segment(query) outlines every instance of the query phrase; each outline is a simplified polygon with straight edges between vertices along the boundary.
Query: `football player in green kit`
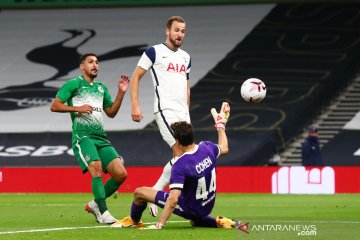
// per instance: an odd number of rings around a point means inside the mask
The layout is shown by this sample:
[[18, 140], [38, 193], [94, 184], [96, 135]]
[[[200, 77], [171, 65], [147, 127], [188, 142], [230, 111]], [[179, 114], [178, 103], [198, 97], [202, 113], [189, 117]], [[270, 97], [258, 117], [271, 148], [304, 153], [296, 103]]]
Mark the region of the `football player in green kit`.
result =
[[[117, 221], [108, 210], [105, 199], [113, 194], [125, 180], [127, 175], [122, 158], [108, 140], [103, 124], [103, 110], [109, 118], [114, 118], [118, 112], [127, 89], [129, 85], [129, 77], [123, 74], [118, 83], [118, 92], [113, 102], [106, 86], [102, 83], [94, 80], [98, 75], [99, 62], [97, 56], [91, 52], [80, 56], [80, 68], [83, 74], [66, 82], [59, 90], [51, 106], [51, 111], [56, 112], [70, 112], [72, 123], [72, 147], [76, 158], [84, 173], [89, 172], [92, 178], [92, 191], [95, 199], [86, 204], [86, 210], [94, 215], [98, 223], [111, 224]], [[105, 173], [109, 173], [112, 177], [103, 185], [101, 176]]]

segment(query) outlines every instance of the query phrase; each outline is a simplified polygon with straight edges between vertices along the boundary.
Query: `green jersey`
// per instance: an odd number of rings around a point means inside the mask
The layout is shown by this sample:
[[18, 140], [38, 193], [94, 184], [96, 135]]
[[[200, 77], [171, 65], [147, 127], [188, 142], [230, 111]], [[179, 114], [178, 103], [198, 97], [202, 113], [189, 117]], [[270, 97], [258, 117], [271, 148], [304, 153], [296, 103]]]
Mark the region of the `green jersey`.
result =
[[60, 88], [56, 96], [58, 98], [63, 102], [67, 102], [68, 106], [81, 106], [85, 104], [91, 105], [93, 109], [91, 113], [85, 113], [71, 112], [72, 126], [73, 133], [72, 138], [73, 142], [84, 137], [106, 137], [106, 133], [105, 133], [102, 113], [104, 108], [110, 107], [113, 103], [110, 95], [105, 85], [102, 83], [95, 81], [91, 84], [81, 76], [79, 76], [68, 81]]

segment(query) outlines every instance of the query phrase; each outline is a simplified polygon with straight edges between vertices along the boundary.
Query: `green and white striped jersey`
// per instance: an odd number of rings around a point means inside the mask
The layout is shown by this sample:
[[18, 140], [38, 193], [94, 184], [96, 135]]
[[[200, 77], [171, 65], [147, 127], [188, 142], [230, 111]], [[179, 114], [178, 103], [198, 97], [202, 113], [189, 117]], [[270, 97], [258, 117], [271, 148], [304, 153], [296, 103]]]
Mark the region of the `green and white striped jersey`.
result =
[[105, 133], [102, 113], [104, 109], [112, 105], [113, 103], [110, 95], [105, 85], [102, 83], [95, 81], [91, 84], [81, 76], [79, 76], [68, 81], [60, 88], [56, 96], [58, 98], [63, 102], [68, 104], [68, 106], [81, 106], [85, 104], [91, 105], [93, 109], [91, 113], [85, 113], [71, 112], [72, 126], [73, 133], [72, 137], [74, 142], [76, 140], [86, 136], [97, 137], [106, 137], [106, 133]]

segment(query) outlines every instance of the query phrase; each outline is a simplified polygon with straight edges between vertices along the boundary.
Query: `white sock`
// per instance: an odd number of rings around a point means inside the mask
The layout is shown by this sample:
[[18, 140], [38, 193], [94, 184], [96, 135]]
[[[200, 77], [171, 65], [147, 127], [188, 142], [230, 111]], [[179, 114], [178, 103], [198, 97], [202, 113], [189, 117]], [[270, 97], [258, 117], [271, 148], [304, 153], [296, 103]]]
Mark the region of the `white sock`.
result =
[[174, 160], [172, 158], [165, 166], [163, 169], [163, 173], [162, 174], [156, 183], [153, 187], [155, 189], [159, 191], [159, 190], [163, 190], [170, 182], [170, 179], [172, 166], [169, 162]]

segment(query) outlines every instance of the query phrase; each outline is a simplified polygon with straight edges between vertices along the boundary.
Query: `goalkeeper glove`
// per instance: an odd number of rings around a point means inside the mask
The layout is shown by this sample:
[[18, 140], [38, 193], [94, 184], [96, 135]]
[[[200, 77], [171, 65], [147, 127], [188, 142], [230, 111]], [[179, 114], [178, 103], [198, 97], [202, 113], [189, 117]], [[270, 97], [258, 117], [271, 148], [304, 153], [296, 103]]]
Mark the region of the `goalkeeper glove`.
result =
[[156, 225], [151, 225], [146, 227], [140, 228], [143, 230], [158, 230], [162, 229], [164, 225], [158, 222]]
[[215, 108], [213, 108], [211, 109], [211, 113], [214, 119], [215, 123], [215, 127], [218, 129], [225, 129], [225, 126], [227, 122], [230, 115], [230, 107], [228, 103], [227, 102], [223, 102], [219, 113], [217, 112]]

